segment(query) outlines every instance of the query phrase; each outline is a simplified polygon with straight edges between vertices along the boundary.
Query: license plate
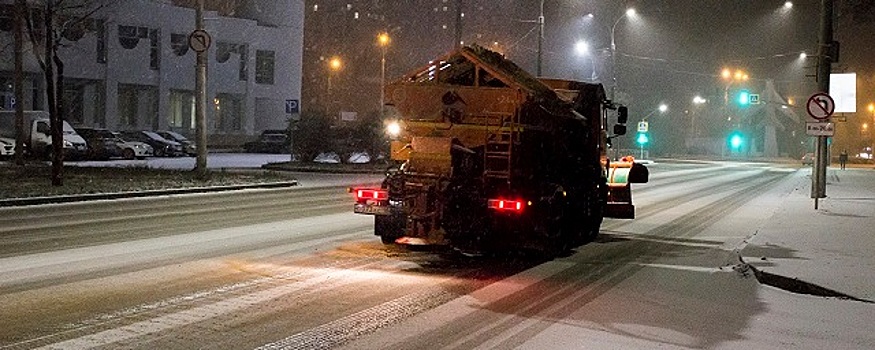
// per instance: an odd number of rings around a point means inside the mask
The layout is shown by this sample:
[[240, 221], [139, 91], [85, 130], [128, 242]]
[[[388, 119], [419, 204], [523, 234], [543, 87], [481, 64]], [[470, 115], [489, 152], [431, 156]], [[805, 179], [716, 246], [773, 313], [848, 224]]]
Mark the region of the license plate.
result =
[[376, 215], [390, 215], [390, 210], [388, 206], [375, 205], [371, 204], [355, 204], [354, 209], [354, 213]]

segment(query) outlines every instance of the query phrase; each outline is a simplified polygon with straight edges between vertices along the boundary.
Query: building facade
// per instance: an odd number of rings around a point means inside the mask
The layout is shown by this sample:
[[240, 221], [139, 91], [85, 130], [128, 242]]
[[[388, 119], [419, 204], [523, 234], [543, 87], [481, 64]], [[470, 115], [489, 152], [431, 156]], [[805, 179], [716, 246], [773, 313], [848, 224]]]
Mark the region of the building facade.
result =
[[[75, 126], [103, 127], [115, 130], [173, 130], [188, 135], [194, 135], [195, 70], [196, 54], [189, 46], [188, 38], [195, 26], [195, 10], [185, 1], [123, 0], [114, 2], [89, 17], [78, 31], [70, 31], [65, 35], [59, 54], [65, 65], [64, 119]], [[251, 0], [214, 2], [223, 6], [211, 6], [204, 12], [205, 28], [212, 38], [208, 51], [207, 102], [207, 132], [211, 146], [232, 146], [266, 129], [285, 129], [291, 116], [287, 107], [289, 101], [300, 101], [301, 89], [304, 0]], [[12, 0], [1, 0], [0, 5], [0, 99], [0, 108], [11, 109], [14, 94], [12, 88], [13, 66]], [[25, 110], [45, 110], [45, 83], [31, 43], [26, 39], [24, 56], [25, 86]]]

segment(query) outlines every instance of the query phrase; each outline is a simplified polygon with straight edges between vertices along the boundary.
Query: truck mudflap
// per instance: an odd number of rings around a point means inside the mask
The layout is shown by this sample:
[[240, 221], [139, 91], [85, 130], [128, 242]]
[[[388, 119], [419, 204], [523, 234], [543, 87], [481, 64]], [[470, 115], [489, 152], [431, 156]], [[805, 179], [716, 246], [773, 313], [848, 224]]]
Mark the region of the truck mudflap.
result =
[[635, 208], [632, 202], [631, 183], [646, 183], [649, 179], [649, 171], [644, 165], [636, 163], [632, 157], [623, 157], [620, 161], [610, 163], [608, 182], [608, 196], [604, 216], [607, 217], [623, 219], [634, 219], [635, 215]]

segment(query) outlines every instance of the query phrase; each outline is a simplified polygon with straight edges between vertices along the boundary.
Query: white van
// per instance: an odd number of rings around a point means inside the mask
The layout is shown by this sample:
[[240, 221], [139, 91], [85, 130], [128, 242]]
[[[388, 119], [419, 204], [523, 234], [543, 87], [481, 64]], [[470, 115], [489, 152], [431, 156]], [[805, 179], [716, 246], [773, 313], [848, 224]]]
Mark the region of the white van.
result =
[[[24, 111], [25, 132], [26, 136], [25, 143], [25, 152], [35, 157], [39, 157], [50, 159], [52, 150], [49, 114], [45, 111]], [[87, 143], [81, 136], [76, 133], [74, 128], [65, 121], [62, 120], [64, 159], [83, 159], [87, 154]], [[15, 111], [4, 110], [0, 112], [0, 137], [16, 139], [15, 118]]]

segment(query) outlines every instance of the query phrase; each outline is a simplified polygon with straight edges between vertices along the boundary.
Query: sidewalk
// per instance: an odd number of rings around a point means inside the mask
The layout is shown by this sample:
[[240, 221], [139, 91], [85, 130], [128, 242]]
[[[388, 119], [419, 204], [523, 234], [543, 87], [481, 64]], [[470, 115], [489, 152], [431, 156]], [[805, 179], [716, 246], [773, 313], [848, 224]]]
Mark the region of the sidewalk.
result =
[[810, 198], [811, 180], [811, 169], [802, 170], [793, 181], [797, 181], [795, 188], [786, 198], [783, 205], [766, 224], [749, 240], [748, 244], [741, 252], [744, 261], [764, 272], [803, 281], [860, 299], [875, 301], [875, 171], [870, 165], [865, 167], [849, 167], [843, 171], [835, 165], [827, 169], [827, 198], [820, 199], [818, 211], [814, 209], [814, 199]]

